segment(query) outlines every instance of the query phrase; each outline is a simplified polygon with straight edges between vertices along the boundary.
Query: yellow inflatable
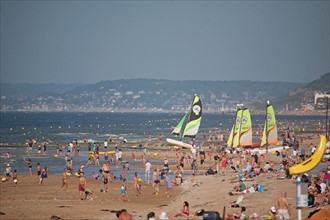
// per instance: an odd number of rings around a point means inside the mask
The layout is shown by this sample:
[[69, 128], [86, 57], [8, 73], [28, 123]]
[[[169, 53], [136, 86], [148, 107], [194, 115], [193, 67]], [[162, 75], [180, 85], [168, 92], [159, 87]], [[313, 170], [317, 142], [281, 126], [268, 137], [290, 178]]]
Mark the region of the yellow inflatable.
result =
[[[116, 151], [107, 151], [107, 152], [109, 155], [114, 154], [116, 154]], [[104, 155], [105, 153], [106, 152], [103, 151], [99, 152], [99, 155]]]
[[320, 138], [319, 146], [318, 147], [312, 156], [299, 164], [293, 166], [289, 168], [289, 173], [292, 175], [296, 174], [300, 174], [305, 173], [315, 168], [319, 163], [321, 161], [326, 150], [326, 137], [323, 135], [321, 135]]

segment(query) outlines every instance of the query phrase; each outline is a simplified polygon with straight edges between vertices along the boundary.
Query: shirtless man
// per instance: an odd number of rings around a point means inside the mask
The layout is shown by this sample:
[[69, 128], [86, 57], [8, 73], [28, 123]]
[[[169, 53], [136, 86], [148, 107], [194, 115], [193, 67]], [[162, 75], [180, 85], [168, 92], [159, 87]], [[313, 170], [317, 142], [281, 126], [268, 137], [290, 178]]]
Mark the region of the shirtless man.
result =
[[86, 180], [84, 176], [84, 175], [83, 171], [80, 175], [79, 182], [79, 186], [78, 188], [79, 192], [81, 201], [82, 200], [86, 200], [86, 196], [87, 197], [85, 193], [86, 189]]
[[286, 150], [284, 146], [283, 149], [282, 148], [281, 153], [282, 159], [286, 158]]
[[289, 205], [286, 197], [287, 193], [285, 192], [284, 194], [279, 197], [276, 203], [277, 208], [278, 212], [277, 212], [279, 220], [288, 220], [290, 219], [289, 212]]

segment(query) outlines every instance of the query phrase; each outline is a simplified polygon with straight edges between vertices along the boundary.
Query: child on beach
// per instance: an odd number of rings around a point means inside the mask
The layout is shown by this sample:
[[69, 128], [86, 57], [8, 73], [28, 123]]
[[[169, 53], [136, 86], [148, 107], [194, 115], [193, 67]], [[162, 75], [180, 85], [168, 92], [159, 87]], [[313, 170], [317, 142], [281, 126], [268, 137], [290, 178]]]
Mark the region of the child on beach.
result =
[[194, 160], [193, 161], [191, 165], [192, 171], [192, 175], [191, 182], [192, 184], [195, 180], [195, 176], [197, 175], [198, 167], [196, 159]]
[[124, 203], [124, 201], [129, 201], [126, 187], [126, 179], [123, 179], [123, 182], [121, 188], [121, 199]]
[[103, 192], [108, 192], [108, 185], [107, 187], [108, 182], [108, 178], [106, 173], [104, 172], [102, 172], [102, 175], [104, 187]]
[[98, 180], [99, 178], [99, 174], [98, 174], [94, 172], [92, 172], [92, 177], [94, 180]]
[[154, 191], [153, 195], [154, 193], [157, 197], [159, 193], [159, 189], [160, 181], [158, 179], [156, 179], [153, 184]]
[[171, 197], [169, 193], [172, 187], [172, 184], [170, 179], [167, 172], [166, 174], [165, 172], [165, 180], [167, 184], [166, 192], [167, 196], [167, 198]]
[[12, 176], [14, 184], [17, 185], [18, 180], [17, 177], [17, 170], [15, 169], [13, 173], [13, 178]]
[[11, 176], [12, 174], [12, 171], [10, 165], [11, 164], [7, 164], [5, 171], [5, 175], [7, 177], [5, 177], [7, 181]]
[[48, 177], [48, 173], [47, 175], [48, 171], [48, 170], [46, 166], [45, 166], [42, 171], [41, 173], [40, 182], [38, 183], [42, 184], [45, 178], [46, 179]]

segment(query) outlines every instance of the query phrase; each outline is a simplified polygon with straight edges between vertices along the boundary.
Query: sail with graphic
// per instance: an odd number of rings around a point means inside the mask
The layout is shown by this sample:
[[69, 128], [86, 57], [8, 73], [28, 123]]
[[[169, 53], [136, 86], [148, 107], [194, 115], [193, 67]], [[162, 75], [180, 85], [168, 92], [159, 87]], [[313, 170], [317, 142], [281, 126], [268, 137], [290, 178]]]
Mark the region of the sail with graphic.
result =
[[241, 122], [240, 130], [239, 143], [240, 146], [252, 146], [252, 125], [250, 112], [248, 108], [244, 108], [242, 115]]
[[196, 137], [197, 134], [199, 129], [202, 117], [202, 104], [200, 98], [196, 95], [195, 95], [190, 111], [184, 131], [182, 137], [189, 137], [193, 138]]
[[245, 108], [242, 108], [242, 106], [239, 106], [236, 112], [236, 117], [235, 122], [232, 128], [231, 132], [227, 141], [227, 145], [230, 147], [249, 146], [253, 145], [252, 144], [252, 124], [249, 109]]
[[278, 135], [276, 123], [275, 112], [273, 106], [268, 102], [267, 101], [266, 114], [266, 119], [262, 137], [261, 144], [260, 146], [276, 144], [278, 143]]
[[[178, 124], [174, 129], [171, 134], [180, 135], [181, 135], [181, 139], [182, 138], [186, 137], [195, 138], [199, 130], [202, 118], [202, 105], [201, 100], [196, 94], [195, 96], [190, 109], [188, 113], [182, 118]], [[181, 141], [175, 140], [168, 138], [166, 138], [167, 142], [184, 147], [191, 147], [191, 145], [183, 142]]]
[[188, 114], [189, 113], [186, 113], [175, 128], [173, 129], [172, 134], [177, 135], [181, 135], [183, 129], [182, 129], [186, 120], [186, 118]]
[[238, 147], [239, 145], [240, 136], [241, 126], [241, 122], [243, 111], [243, 109], [239, 108], [237, 111], [235, 125], [233, 135], [233, 147]]

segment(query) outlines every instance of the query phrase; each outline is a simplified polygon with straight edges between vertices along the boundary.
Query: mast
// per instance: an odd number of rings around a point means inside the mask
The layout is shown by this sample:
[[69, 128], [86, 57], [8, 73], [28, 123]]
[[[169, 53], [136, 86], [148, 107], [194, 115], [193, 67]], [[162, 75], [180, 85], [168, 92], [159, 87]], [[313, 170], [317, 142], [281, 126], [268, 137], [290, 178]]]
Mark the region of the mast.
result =
[[240, 109], [242, 110], [240, 118], [240, 124], [238, 132], [238, 148], [240, 145], [241, 133], [242, 123], [243, 113], [245, 109], [243, 104], [238, 104], [239, 109]]
[[265, 128], [266, 142], [266, 153], [268, 153], [268, 107], [270, 103], [268, 99], [267, 101], [266, 106], [266, 117]]

